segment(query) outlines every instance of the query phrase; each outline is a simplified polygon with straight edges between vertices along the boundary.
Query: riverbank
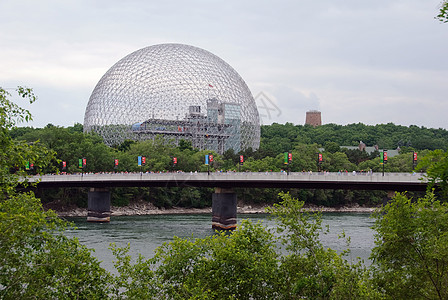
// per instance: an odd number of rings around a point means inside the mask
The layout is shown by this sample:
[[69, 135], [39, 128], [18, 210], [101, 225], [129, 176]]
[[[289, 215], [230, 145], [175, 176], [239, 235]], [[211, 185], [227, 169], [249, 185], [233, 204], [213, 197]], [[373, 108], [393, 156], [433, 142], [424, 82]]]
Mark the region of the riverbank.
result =
[[[125, 216], [148, 215], [180, 214], [211, 214], [212, 210], [212, 207], [202, 208], [185, 208], [181, 207], [165, 208], [158, 208], [151, 203], [140, 201], [131, 204], [127, 206], [121, 207], [111, 206], [111, 216]], [[305, 209], [311, 211], [334, 212], [346, 212], [371, 213], [377, 208], [373, 207], [366, 207], [355, 204], [351, 206], [333, 207], [328, 207], [312, 205], [305, 205]], [[45, 208], [54, 210], [60, 217], [87, 217], [87, 208], [56, 206], [58, 205], [46, 205]], [[265, 213], [268, 205], [239, 205], [237, 208], [237, 214], [258, 214]]]

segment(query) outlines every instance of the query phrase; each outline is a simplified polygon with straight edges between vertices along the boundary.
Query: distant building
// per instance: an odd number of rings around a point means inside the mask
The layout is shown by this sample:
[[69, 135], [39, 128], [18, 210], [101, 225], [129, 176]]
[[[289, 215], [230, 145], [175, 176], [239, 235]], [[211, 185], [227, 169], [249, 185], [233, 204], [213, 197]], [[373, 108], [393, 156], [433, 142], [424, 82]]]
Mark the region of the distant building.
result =
[[[357, 150], [364, 151], [369, 155], [376, 151], [381, 152], [385, 151], [383, 149], [379, 149], [378, 145], [372, 146], [367, 146], [361, 141], [359, 145], [357, 146], [340, 146], [340, 148], [345, 148], [349, 150]], [[399, 155], [399, 149], [388, 149], [387, 152], [388, 157], [393, 157]]]
[[314, 127], [322, 125], [321, 116], [321, 112], [316, 110], [312, 110], [307, 112], [306, 113], [306, 119], [305, 123]]

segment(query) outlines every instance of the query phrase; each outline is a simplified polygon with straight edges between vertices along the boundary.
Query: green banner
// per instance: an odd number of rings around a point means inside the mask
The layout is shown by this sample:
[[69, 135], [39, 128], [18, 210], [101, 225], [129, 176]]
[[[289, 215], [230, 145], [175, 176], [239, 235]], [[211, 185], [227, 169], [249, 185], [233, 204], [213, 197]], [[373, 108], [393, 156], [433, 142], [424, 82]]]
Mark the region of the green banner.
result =
[[79, 168], [83, 168], [83, 163], [82, 159], [79, 159]]
[[284, 164], [288, 164], [288, 152], [285, 152], [284, 155]]

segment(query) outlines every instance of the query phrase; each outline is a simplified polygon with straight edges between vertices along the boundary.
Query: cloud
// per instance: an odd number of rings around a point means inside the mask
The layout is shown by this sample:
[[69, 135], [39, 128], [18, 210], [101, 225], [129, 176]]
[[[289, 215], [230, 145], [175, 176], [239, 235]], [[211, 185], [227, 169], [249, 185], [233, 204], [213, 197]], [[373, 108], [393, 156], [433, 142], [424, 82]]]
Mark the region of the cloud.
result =
[[295, 124], [303, 124], [305, 119], [306, 111], [319, 109], [319, 98], [313, 93], [306, 95], [300, 91], [291, 87], [285, 86], [276, 86], [273, 90], [268, 87], [264, 90], [256, 93], [255, 98], [259, 112], [262, 125], [263, 124], [291, 122]]
[[341, 124], [362, 122], [373, 124], [391, 121], [400, 124], [448, 128], [445, 115], [448, 90], [448, 62], [445, 58], [448, 47], [448, 26], [434, 20], [440, 0], [381, 0], [368, 2], [355, 0], [339, 1], [323, 1], [287, 0], [279, 2], [241, 1], [169, 1], [161, 2], [136, 0], [126, 1], [66, 1], [44, 0], [38, 2], [5, 0], [0, 3], [0, 10], [4, 12], [0, 21], [0, 86], [12, 86], [23, 84], [34, 88], [41, 99], [31, 108], [35, 115], [34, 126], [44, 126], [48, 123], [66, 126], [83, 120], [84, 110], [91, 92], [103, 74], [117, 61], [134, 51], [154, 44], [172, 42], [189, 44], [208, 50], [225, 60], [243, 77], [255, 96], [263, 91], [281, 112], [266, 118], [274, 122], [304, 124], [306, 110], [321, 109], [323, 121]]

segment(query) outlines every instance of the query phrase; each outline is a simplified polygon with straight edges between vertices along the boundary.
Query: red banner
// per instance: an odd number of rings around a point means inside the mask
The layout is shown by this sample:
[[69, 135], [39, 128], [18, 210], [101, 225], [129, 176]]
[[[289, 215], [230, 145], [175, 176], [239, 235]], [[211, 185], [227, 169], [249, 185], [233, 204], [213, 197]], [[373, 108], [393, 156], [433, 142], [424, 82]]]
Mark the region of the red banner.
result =
[[213, 155], [210, 154], [209, 157], [209, 161], [212, 162], [213, 162]]
[[322, 155], [320, 152], [318, 155], [318, 161], [321, 162], [322, 162], [323, 158], [322, 159]]
[[417, 161], [417, 152], [414, 152], [413, 155], [413, 160], [416, 161]]
[[142, 165], [145, 165], [146, 163], [146, 157], [143, 156], [142, 159]]
[[244, 156], [242, 155], [240, 155], [240, 163], [242, 164], [244, 161]]
[[387, 162], [388, 158], [387, 156], [387, 152], [385, 150], [383, 153], [383, 158], [384, 162]]
[[291, 162], [292, 160], [292, 153], [288, 153], [288, 161]]
[[173, 163], [176, 164], [177, 164], [177, 157], [173, 157]]

